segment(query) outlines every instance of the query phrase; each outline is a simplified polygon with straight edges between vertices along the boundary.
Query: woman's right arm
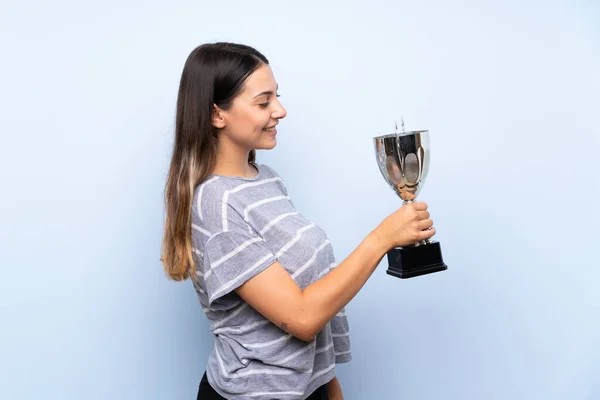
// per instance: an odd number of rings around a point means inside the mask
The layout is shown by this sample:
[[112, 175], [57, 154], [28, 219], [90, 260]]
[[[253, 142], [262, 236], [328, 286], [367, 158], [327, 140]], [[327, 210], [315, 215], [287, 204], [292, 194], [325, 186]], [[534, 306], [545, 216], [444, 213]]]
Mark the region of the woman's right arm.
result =
[[309, 341], [354, 297], [367, 281], [389, 249], [396, 246], [405, 246], [433, 236], [435, 232], [425, 202], [416, 202], [405, 205], [389, 216], [361, 242], [355, 250], [333, 270], [322, 278], [302, 290], [280, 263], [276, 262], [259, 274], [247, 281], [236, 290], [239, 295], [256, 310], [279, 327], [302, 340]]

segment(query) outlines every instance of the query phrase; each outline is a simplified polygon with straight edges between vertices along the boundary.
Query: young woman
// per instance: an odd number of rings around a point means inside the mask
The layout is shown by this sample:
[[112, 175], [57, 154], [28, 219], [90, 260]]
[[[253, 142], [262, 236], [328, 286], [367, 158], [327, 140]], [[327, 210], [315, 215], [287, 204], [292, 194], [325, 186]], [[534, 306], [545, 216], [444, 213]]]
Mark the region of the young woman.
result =
[[433, 236], [435, 232], [425, 203], [417, 202], [401, 207], [378, 224], [346, 259], [337, 265], [327, 235], [295, 209], [281, 178], [273, 168], [255, 161], [255, 150], [275, 148], [278, 122], [287, 115], [278, 98], [278, 86], [265, 56], [249, 46], [229, 43], [203, 44], [191, 52], [184, 66], [178, 94], [174, 148], [165, 192], [167, 210], [162, 258], [167, 275], [175, 281], [191, 279], [214, 336], [214, 346], [198, 391], [198, 399], [343, 399], [341, 388], [335, 374], [335, 364], [351, 360], [348, 320], [344, 308], [363, 286], [388, 250], [395, 246], [405, 246]]

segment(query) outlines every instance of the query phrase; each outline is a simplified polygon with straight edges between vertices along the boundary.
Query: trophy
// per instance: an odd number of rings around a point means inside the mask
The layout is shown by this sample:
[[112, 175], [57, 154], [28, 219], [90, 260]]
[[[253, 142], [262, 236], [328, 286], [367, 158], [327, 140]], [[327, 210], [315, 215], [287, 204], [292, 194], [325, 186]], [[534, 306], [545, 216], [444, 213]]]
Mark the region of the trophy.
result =
[[[385, 180], [402, 200], [404, 205], [413, 202], [422, 188], [429, 169], [430, 155], [429, 130], [413, 131], [404, 132], [404, 122], [402, 121], [402, 132], [398, 133], [396, 126], [396, 133], [374, 137], [375, 152], [379, 169]], [[448, 266], [444, 264], [439, 242], [426, 239], [409, 246], [392, 248], [387, 254], [388, 264], [387, 274], [403, 279], [415, 277], [427, 274], [446, 270]]]

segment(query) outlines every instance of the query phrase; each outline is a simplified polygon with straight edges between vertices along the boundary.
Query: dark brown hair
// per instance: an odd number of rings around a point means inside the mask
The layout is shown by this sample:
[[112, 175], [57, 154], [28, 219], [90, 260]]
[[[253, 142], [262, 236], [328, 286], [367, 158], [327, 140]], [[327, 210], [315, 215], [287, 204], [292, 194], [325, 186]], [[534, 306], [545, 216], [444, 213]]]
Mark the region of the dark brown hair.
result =
[[[192, 203], [195, 189], [212, 171], [216, 163], [216, 129], [212, 126], [213, 104], [224, 110], [230, 109], [233, 99], [242, 91], [245, 80], [262, 64], [268, 64], [267, 58], [255, 49], [244, 44], [216, 43], [204, 44], [194, 49], [188, 57], [184, 66], [179, 87], [177, 102], [174, 145], [165, 190], [166, 217], [162, 248], [162, 260], [167, 276], [173, 280], [180, 281], [188, 278], [193, 267], [191, 228], [191, 217]], [[249, 162], [255, 162], [255, 150], [249, 153]]]

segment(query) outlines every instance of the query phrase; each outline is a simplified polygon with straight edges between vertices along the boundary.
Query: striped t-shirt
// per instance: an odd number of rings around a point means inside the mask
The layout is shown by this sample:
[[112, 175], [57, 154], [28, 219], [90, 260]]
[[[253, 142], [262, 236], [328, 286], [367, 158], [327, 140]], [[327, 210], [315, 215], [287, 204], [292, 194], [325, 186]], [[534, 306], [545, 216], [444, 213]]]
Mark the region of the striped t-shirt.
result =
[[260, 314], [233, 291], [278, 260], [302, 289], [321, 278], [336, 266], [332, 245], [324, 232], [295, 209], [281, 178], [274, 170], [263, 164], [253, 164], [259, 173], [251, 178], [211, 175], [195, 189], [192, 217], [192, 235], [197, 279], [194, 286], [214, 336], [214, 346], [207, 365], [207, 377], [214, 389], [225, 398], [238, 400], [304, 399], [335, 376], [335, 364], [347, 362], [351, 360], [349, 328], [344, 308], [327, 324], [312, 342], [305, 342], [284, 331]]

